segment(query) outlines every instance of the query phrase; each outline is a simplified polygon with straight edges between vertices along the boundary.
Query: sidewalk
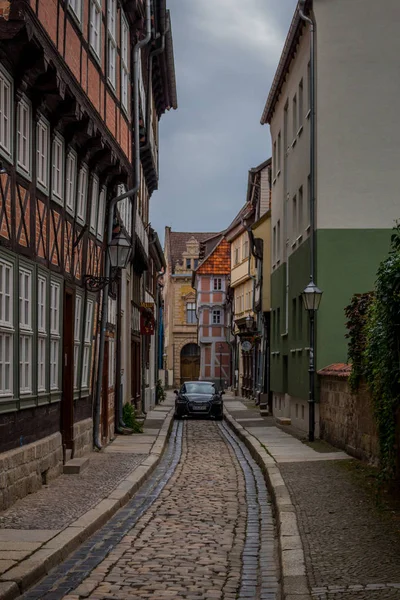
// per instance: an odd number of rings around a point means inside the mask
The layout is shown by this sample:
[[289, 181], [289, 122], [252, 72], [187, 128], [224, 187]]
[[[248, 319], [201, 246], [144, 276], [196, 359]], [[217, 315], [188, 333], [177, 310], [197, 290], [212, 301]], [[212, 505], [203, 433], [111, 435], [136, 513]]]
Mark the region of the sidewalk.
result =
[[135, 434], [128, 436], [119, 436], [101, 452], [92, 452], [87, 468], [80, 475], [62, 475], [36, 493], [23, 498], [8, 509], [0, 513], [0, 600], [12, 600], [38, 580], [75, 549], [106, 522], [119, 508], [123, 506], [149, 476], [157, 465], [167, 442], [172, 421], [173, 396], [168, 395], [166, 401], [148, 413], [145, 421], [143, 434]]
[[258, 409], [239, 398], [224, 396], [226, 420], [251, 450], [256, 460], [264, 470], [274, 502], [279, 529], [280, 551], [285, 599], [302, 600], [311, 597], [316, 600], [400, 600], [400, 530], [392, 515], [378, 508], [371, 489], [366, 488], [364, 479], [357, 476], [360, 464], [345, 453], [320, 442], [307, 445], [276, 427], [272, 417], [261, 417]]

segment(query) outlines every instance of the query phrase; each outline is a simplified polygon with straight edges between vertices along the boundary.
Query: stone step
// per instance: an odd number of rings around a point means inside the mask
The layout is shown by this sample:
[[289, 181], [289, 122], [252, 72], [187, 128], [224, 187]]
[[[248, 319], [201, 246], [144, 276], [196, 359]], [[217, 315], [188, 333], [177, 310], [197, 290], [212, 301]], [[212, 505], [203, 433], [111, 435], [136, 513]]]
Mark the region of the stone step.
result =
[[275, 417], [276, 422], [281, 425], [291, 425], [291, 420], [290, 418], [282, 417]]
[[83, 458], [77, 458], [69, 460], [63, 467], [63, 474], [79, 474], [89, 465], [89, 460], [88, 456]]
[[266, 417], [270, 416], [270, 412], [269, 412], [268, 408], [260, 408], [260, 416], [265, 417]]

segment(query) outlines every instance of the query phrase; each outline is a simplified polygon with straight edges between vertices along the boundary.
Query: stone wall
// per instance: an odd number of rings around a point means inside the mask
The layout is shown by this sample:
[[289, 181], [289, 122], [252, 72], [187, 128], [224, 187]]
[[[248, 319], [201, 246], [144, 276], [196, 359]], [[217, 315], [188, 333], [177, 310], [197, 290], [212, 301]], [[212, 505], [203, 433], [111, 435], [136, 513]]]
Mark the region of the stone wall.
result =
[[93, 422], [92, 418], [89, 418], [78, 422], [73, 425], [74, 451], [74, 458], [79, 458], [83, 456], [91, 451], [93, 447]]
[[320, 394], [320, 437], [333, 445], [343, 449], [351, 455], [363, 460], [373, 463], [377, 463], [379, 454], [378, 436], [373, 413], [371, 397], [365, 385], [361, 385], [356, 395], [351, 393], [348, 381], [350, 366], [341, 364], [328, 367], [319, 372]]
[[4, 510], [18, 500], [31, 493], [38, 491], [42, 486], [62, 473], [63, 465], [62, 442], [61, 434], [59, 432], [28, 445], [0, 454], [0, 510]]

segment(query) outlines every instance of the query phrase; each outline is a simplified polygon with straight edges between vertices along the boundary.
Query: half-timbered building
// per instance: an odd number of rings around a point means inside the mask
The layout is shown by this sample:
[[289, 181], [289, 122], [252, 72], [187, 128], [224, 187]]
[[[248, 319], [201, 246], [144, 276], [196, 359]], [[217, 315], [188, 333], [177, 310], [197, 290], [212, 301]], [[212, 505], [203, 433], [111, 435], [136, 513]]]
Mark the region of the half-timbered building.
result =
[[[100, 437], [104, 444], [113, 436], [117, 424], [115, 390], [121, 383], [121, 371], [130, 372], [134, 357], [120, 349], [121, 313], [128, 319], [127, 330], [136, 329], [134, 303], [143, 299], [144, 287], [142, 274], [148, 267], [148, 225], [149, 199], [158, 182], [158, 120], [166, 109], [177, 106], [169, 14], [162, 0], [151, 1], [152, 34], [149, 44], [142, 49], [139, 62], [141, 157], [140, 188], [136, 199], [127, 198], [118, 204], [113, 224], [122, 227], [134, 248], [133, 263], [109, 289], [107, 323], [107, 338], [103, 373], [98, 373], [100, 294], [85, 286], [88, 277], [102, 277], [106, 239], [106, 220], [108, 201], [133, 185], [132, 47], [146, 32], [145, 0], [15, 0], [3, 3], [0, 24], [0, 468], [9, 474], [0, 481], [0, 510], [59, 474], [67, 457], [80, 457], [92, 448], [94, 387], [98, 376], [102, 381]], [[123, 401], [132, 399], [139, 374], [125, 390]]]

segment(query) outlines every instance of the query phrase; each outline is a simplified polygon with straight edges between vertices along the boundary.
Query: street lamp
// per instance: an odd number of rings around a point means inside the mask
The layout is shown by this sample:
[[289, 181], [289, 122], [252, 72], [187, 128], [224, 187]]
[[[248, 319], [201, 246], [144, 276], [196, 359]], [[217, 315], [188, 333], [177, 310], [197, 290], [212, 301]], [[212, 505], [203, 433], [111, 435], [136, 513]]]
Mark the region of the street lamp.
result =
[[249, 331], [250, 331], [253, 329], [254, 323], [254, 317], [249, 314], [246, 318], [246, 326]]
[[315, 336], [315, 312], [318, 310], [323, 292], [317, 287], [311, 278], [310, 282], [304, 290], [302, 294], [303, 303], [305, 308], [308, 312], [310, 321], [310, 339], [309, 362], [309, 431], [308, 438], [310, 442], [313, 442], [315, 437], [315, 367], [314, 358]]
[[100, 277], [92, 275], [86, 275], [84, 279], [87, 288], [94, 292], [102, 289], [111, 283], [116, 279], [119, 269], [125, 269], [130, 259], [132, 248], [131, 244], [122, 230], [120, 230], [116, 236], [109, 242], [107, 249], [108, 256], [111, 268], [115, 272], [109, 277]]

